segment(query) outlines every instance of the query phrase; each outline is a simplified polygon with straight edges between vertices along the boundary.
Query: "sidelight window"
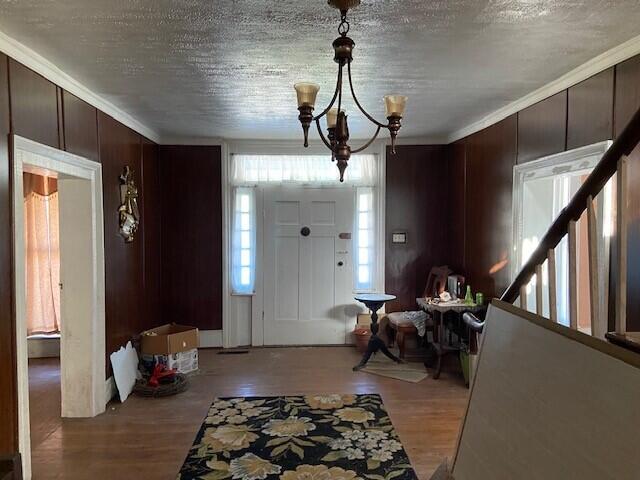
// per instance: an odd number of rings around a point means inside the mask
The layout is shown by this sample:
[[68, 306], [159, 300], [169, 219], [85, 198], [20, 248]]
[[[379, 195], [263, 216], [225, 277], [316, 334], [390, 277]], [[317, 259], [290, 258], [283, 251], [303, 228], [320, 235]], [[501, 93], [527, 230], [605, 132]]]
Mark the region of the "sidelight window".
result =
[[373, 290], [374, 286], [375, 268], [374, 241], [375, 237], [374, 220], [374, 192], [373, 188], [357, 188], [356, 228], [355, 243], [355, 262], [354, 282], [356, 291], [366, 291]]
[[231, 268], [232, 276], [231, 281], [233, 294], [253, 294], [255, 290], [256, 224], [254, 188], [239, 187], [235, 189], [232, 224], [232, 251]]

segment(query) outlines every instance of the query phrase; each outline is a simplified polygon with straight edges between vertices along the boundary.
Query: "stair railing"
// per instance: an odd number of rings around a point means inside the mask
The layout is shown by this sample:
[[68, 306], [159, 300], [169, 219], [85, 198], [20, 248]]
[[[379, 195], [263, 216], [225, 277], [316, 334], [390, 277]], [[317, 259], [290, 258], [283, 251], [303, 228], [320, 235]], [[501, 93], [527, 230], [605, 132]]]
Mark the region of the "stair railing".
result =
[[[561, 212], [545, 234], [536, 248], [501, 298], [505, 302], [514, 303], [520, 298], [520, 307], [526, 309], [526, 288], [534, 275], [541, 279], [543, 263], [547, 262], [549, 281], [549, 302], [550, 320], [557, 321], [555, 250], [564, 237], [568, 235], [569, 265], [569, 319], [571, 328], [577, 329], [578, 323], [577, 292], [577, 239], [576, 224], [586, 210], [587, 215], [589, 270], [589, 283], [591, 303], [592, 328], [596, 323], [597, 317], [603, 313], [600, 308], [601, 294], [598, 290], [601, 272], [598, 264], [606, 259], [598, 259], [598, 234], [595, 203], [595, 199], [616, 172], [616, 224], [614, 270], [616, 275], [615, 304], [615, 332], [623, 335], [626, 331], [627, 265], [627, 205], [628, 201], [627, 188], [627, 169], [628, 157], [640, 141], [640, 110], [638, 110], [618, 138], [616, 139], [567, 205]], [[543, 281], [536, 281], [536, 313], [542, 316], [543, 292]]]
[[[560, 213], [543, 237], [536, 248], [502, 296], [500, 300], [513, 304], [519, 299], [519, 308], [526, 309], [527, 287], [534, 276], [542, 278], [543, 264], [547, 261], [549, 297], [549, 319], [557, 323], [556, 249], [561, 241], [568, 235], [569, 266], [569, 318], [570, 328], [578, 329], [577, 232], [577, 223], [586, 210], [587, 215], [589, 270], [589, 283], [591, 303], [591, 324], [593, 329], [605, 309], [601, 308], [602, 299], [597, 287], [601, 284], [599, 263], [606, 260], [598, 258], [598, 232], [595, 203], [595, 199], [613, 175], [617, 173], [616, 182], [616, 213], [615, 256], [611, 261], [616, 268], [611, 270], [615, 273], [615, 334], [624, 336], [626, 331], [627, 271], [627, 205], [628, 201], [627, 188], [627, 171], [628, 157], [640, 142], [640, 110], [638, 110], [623, 131], [613, 143], [567, 205]], [[537, 280], [535, 290], [536, 314], [543, 316], [543, 282]], [[482, 325], [472, 315], [464, 319], [473, 336], [482, 330]]]

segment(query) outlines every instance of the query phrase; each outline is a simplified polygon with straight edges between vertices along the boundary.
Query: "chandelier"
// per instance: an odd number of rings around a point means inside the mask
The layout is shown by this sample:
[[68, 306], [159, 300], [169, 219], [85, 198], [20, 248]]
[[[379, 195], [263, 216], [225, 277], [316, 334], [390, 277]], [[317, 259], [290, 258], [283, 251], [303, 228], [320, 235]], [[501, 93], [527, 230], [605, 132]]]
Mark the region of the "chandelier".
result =
[[[297, 95], [299, 117], [304, 133], [304, 146], [308, 148], [308, 134], [311, 123], [315, 122], [320, 136], [323, 142], [330, 150], [332, 154], [332, 161], [336, 161], [340, 174], [340, 181], [344, 181], [344, 173], [351, 155], [365, 150], [378, 136], [382, 128], [389, 130], [391, 141], [392, 153], [395, 154], [395, 142], [401, 123], [405, 108], [407, 97], [400, 95], [386, 95], [384, 99], [387, 123], [381, 123], [374, 118], [362, 107], [355, 94], [352, 79], [351, 70], [352, 54], [355, 44], [353, 40], [347, 36], [350, 27], [347, 17], [348, 10], [359, 5], [361, 0], [328, 0], [329, 5], [340, 10], [341, 20], [338, 29], [340, 36], [333, 42], [334, 60], [338, 65], [338, 73], [336, 89], [332, 99], [328, 106], [317, 116], [313, 116], [317, 94], [320, 88], [317, 84], [308, 82], [301, 82], [294, 85]], [[343, 71], [346, 66], [350, 91], [355, 104], [365, 117], [377, 127], [372, 138], [359, 148], [352, 150], [349, 144], [349, 132], [346, 112], [342, 109], [343, 89]], [[323, 134], [319, 121], [326, 116], [327, 136]], [[338, 107], [333, 108], [336, 102]]]

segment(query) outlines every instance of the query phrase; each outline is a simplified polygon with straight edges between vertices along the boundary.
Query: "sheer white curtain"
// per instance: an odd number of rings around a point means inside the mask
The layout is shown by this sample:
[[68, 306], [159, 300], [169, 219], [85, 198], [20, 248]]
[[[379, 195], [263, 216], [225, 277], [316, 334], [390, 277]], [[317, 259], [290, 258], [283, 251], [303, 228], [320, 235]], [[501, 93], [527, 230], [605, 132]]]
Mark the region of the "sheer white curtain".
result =
[[[255, 155], [233, 154], [231, 163], [230, 178], [232, 185], [252, 185], [274, 183], [300, 185], [340, 185], [339, 174], [335, 162], [331, 162], [327, 155]], [[345, 173], [345, 184], [352, 186], [374, 186], [376, 182], [376, 156], [371, 154], [353, 155], [349, 161], [349, 165]]]
[[60, 332], [60, 257], [58, 224], [59, 212], [57, 191], [50, 192], [58, 187], [55, 180], [28, 174], [24, 174], [25, 195], [24, 199], [25, 243], [26, 255], [25, 259], [27, 310], [27, 335], [55, 333]]
[[233, 154], [231, 158], [230, 182], [233, 187], [231, 255], [231, 289], [234, 294], [243, 295], [252, 295], [255, 290], [256, 226], [256, 211], [255, 189], [261, 185], [278, 184], [305, 186], [338, 186], [357, 187], [358, 206], [354, 221], [356, 230], [354, 238], [354, 247], [356, 254], [354, 287], [361, 292], [373, 289], [375, 275], [374, 194], [374, 188], [377, 183], [376, 155], [370, 154], [352, 156], [345, 174], [345, 182], [341, 184], [336, 164], [326, 155], [273, 155]]

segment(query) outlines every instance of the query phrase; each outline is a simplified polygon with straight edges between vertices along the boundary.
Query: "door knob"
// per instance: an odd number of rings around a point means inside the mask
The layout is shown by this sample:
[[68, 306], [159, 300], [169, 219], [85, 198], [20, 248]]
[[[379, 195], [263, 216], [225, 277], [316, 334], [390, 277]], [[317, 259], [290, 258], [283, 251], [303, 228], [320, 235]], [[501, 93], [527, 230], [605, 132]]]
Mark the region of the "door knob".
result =
[[340, 261], [336, 264], [340, 267], [342, 267], [344, 264], [344, 262], [342, 261]]
[[305, 226], [300, 231], [301, 235], [305, 237], [309, 236], [310, 232], [310, 230], [309, 228]]

